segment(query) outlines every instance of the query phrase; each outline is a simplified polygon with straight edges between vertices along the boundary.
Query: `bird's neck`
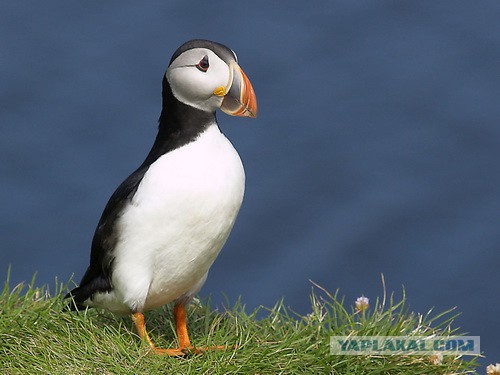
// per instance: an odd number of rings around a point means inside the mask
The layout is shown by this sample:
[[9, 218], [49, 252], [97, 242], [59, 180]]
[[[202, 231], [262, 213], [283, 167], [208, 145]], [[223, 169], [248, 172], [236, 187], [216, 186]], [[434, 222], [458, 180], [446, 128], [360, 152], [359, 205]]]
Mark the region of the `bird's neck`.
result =
[[164, 76], [163, 83], [163, 96], [162, 111], [159, 120], [159, 126], [158, 133], [152, 148], [144, 164], [150, 164], [164, 154], [168, 152], [183, 146], [193, 141], [211, 125], [216, 124], [216, 119], [215, 112], [209, 113], [185, 104], [176, 99], [173, 94], [166, 78]]

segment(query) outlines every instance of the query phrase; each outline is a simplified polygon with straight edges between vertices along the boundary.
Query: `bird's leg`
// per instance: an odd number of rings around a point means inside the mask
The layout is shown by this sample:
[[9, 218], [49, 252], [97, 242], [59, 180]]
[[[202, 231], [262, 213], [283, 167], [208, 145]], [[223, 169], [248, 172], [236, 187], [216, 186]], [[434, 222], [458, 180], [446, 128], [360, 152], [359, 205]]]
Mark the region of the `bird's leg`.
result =
[[137, 312], [132, 314], [132, 321], [133, 321], [139, 336], [142, 340], [146, 340], [150, 346], [154, 349], [155, 349], [155, 347], [148, 334], [145, 328], [145, 324], [144, 317], [143, 313]]
[[[179, 348], [169, 350], [177, 350], [184, 354], [188, 352], [188, 350], [198, 354], [204, 351], [209, 350], [224, 350], [227, 348], [224, 346], [213, 346], [209, 348], [195, 348], [191, 345], [189, 337], [187, 328], [186, 309], [184, 303], [179, 303], [174, 306], [174, 316], [176, 324], [176, 331], [179, 343]], [[182, 355], [181, 353], [176, 355]]]
[[[166, 349], [158, 348], [154, 345], [147, 332], [145, 327], [144, 316], [142, 312], [137, 312], [132, 314], [132, 319], [136, 328], [138, 334], [140, 338], [148, 343], [151, 348], [155, 353], [160, 355], [179, 356], [183, 356], [187, 353], [186, 349], [182, 350], [181, 348]], [[189, 341], [189, 337], [187, 340]], [[187, 335], [187, 329], [186, 332]]]
[[145, 327], [144, 316], [142, 313], [138, 312], [132, 314], [132, 319], [135, 325], [138, 334], [141, 339], [146, 341], [155, 353], [160, 355], [179, 356], [184, 356], [190, 352], [199, 353], [208, 350], [223, 350], [227, 348], [224, 346], [213, 346], [209, 348], [195, 348], [191, 345], [187, 328], [186, 309], [184, 304], [179, 303], [174, 306], [174, 315], [176, 326], [176, 331], [179, 344], [178, 348], [165, 349], [157, 348], [155, 346], [148, 334]]
[[176, 304], [174, 307], [174, 315], [176, 326], [176, 331], [179, 343], [179, 349], [191, 348], [191, 345], [187, 328], [187, 322], [185, 304]]

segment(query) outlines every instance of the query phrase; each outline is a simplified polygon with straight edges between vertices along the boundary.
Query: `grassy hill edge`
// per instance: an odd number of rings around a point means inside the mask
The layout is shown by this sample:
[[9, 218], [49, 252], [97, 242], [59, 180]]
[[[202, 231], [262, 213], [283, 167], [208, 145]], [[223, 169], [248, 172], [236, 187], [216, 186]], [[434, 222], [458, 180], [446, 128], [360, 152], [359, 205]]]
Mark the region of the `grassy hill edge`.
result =
[[[330, 336], [425, 336], [436, 335], [441, 336], [460, 335], [453, 326], [454, 309], [435, 314], [432, 310], [424, 314], [408, 311], [404, 290], [400, 299], [385, 293], [363, 311], [357, 309], [354, 302], [348, 303], [337, 292], [332, 294], [317, 285], [310, 296], [311, 312], [306, 315], [300, 315], [287, 308], [282, 300], [270, 308], [261, 307], [248, 313], [240, 299], [220, 311], [211, 307], [209, 301], [192, 303], [188, 310], [188, 325], [192, 343], [197, 346], [228, 345], [226, 351], [211, 351], [181, 359], [157, 356], [149, 352], [149, 347], [138, 338], [128, 317], [119, 318], [107, 312], [91, 309], [80, 313], [64, 312], [62, 299], [67, 285], [57, 284], [52, 294], [47, 286], [36, 288], [34, 278], [31, 283], [11, 286], [6, 282], [0, 298], [0, 372], [7, 374], [135, 374], [140, 373], [177, 374], [380, 374], [476, 374], [476, 357], [396, 355], [385, 356], [379, 355], [338, 356], [330, 354]], [[148, 332], [158, 347], [169, 347], [177, 345], [170, 306], [146, 314]]]

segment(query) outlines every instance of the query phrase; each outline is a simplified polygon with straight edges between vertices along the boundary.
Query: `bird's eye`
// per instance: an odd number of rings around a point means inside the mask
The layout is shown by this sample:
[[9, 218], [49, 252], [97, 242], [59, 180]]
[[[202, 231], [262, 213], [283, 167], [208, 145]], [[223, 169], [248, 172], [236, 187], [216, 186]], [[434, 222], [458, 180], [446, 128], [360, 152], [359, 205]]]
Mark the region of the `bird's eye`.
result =
[[197, 69], [203, 72], [205, 72], [207, 71], [209, 67], [209, 62], [208, 57], [206, 54], [199, 62], [196, 66]]

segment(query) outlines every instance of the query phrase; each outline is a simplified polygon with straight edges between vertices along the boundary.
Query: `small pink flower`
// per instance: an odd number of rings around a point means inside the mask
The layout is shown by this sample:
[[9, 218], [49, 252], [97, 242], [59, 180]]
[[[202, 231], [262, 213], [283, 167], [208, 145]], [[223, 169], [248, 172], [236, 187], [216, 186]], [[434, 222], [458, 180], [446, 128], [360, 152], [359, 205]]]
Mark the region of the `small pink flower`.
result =
[[492, 365], [487, 366], [486, 371], [487, 374], [490, 375], [500, 375], [500, 363], [496, 363], [496, 365], [490, 364]]
[[443, 359], [443, 355], [441, 353], [438, 353], [431, 355], [429, 358], [430, 363], [434, 365], [438, 365], [442, 363]]
[[369, 300], [367, 297], [361, 296], [362, 297], [358, 297], [355, 302], [356, 311], [361, 312], [362, 312], [368, 309], [369, 307]]

